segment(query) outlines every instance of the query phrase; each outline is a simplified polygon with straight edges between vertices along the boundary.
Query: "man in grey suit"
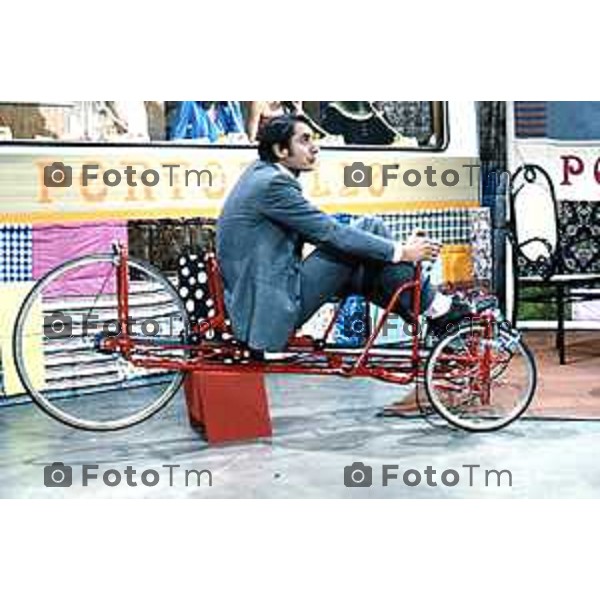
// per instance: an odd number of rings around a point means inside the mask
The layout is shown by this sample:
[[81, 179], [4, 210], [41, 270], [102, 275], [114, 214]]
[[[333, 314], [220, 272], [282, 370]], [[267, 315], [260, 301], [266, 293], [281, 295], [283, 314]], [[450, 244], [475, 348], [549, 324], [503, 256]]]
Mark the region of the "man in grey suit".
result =
[[[227, 199], [217, 224], [217, 255], [224, 282], [226, 305], [236, 337], [257, 351], [278, 351], [285, 348], [288, 338], [323, 304], [332, 298], [354, 293], [362, 294], [379, 305], [386, 306], [399, 285], [414, 277], [414, 262], [437, 258], [441, 246], [434, 241], [414, 234], [403, 244], [395, 242], [381, 219], [366, 217], [351, 225], [342, 225], [305, 199], [298, 178], [301, 172], [315, 170], [318, 151], [309, 122], [300, 115], [287, 115], [270, 120], [259, 133], [259, 159], [245, 171]], [[430, 319], [430, 325], [437, 333], [469, 314], [468, 307], [432, 289], [427, 279], [423, 280], [421, 308]], [[394, 309], [405, 317], [412, 307], [410, 292], [405, 292]], [[303, 260], [302, 247], [305, 242], [315, 245], [317, 249]]]

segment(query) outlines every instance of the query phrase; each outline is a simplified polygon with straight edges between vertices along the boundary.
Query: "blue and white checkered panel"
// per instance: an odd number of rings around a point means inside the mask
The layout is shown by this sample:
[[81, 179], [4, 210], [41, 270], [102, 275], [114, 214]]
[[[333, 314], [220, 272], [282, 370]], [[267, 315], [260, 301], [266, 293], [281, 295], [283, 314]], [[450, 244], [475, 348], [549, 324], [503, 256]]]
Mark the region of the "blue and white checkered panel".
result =
[[451, 208], [447, 209], [425, 210], [380, 215], [390, 229], [394, 238], [401, 241], [406, 239], [415, 228], [423, 229], [427, 236], [437, 239], [445, 244], [466, 244], [470, 242], [471, 232], [471, 221], [473, 209], [467, 208]]
[[27, 225], [5, 225], [0, 227], [0, 282], [19, 282], [32, 280], [33, 247], [32, 238], [32, 227]]

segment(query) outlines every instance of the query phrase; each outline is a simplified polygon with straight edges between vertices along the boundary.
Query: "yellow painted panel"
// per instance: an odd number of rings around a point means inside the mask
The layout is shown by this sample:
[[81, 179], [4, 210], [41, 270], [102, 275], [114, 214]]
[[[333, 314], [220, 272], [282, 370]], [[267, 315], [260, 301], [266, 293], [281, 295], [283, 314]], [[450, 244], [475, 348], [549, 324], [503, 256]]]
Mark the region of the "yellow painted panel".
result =
[[[22, 303], [32, 287], [34, 282], [25, 282], [21, 283], [5, 283], [0, 285], [0, 346], [4, 376], [4, 387], [7, 395], [24, 393], [14, 364], [12, 342], [14, 325]], [[26, 327], [25, 357], [28, 365], [28, 374], [36, 386], [43, 386], [45, 381], [42, 339], [43, 326], [41, 305], [37, 302], [32, 308]]]
[[[217, 218], [221, 209], [201, 208], [192, 209], [186, 208], [171, 210], [167, 216], [162, 209], [145, 209], [135, 212], [124, 210], [113, 210], [109, 212], [95, 211], [85, 211], [74, 213], [65, 213], [57, 212], [5, 214], [0, 217], [0, 221], [4, 224], [20, 224], [24, 223], [33, 224], [47, 223], [90, 222], [106, 222], [112, 220], [146, 219], [175, 218], [191, 218], [198, 217]], [[480, 207], [478, 201], [470, 200], [441, 200], [437, 201], [413, 200], [411, 201], [378, 201], [356, 202], [343, 201], [335, 202], [326, 202], [319, 205], [322, 210], [331, 213], [344, 212], [342, 213], [365, 214], [387, 213], [394, 214], [419, 210], [433, 210]]]

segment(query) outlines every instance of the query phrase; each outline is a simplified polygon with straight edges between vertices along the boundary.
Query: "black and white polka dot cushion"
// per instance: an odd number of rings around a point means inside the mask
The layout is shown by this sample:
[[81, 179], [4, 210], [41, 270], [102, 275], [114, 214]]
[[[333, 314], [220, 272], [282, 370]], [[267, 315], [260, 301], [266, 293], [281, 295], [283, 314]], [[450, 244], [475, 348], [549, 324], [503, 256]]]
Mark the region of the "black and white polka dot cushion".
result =
[[[178, 274], [177, 289], [187, 311], [192, 327], [205, 320], [216, 316], [216, 299], [211, 296], [208, 278], [208, 272], [206, 268], [207, 255], [201, 256], [197, 254], [185, 254], [178, 259]], [[201, 338], [211, 341], [220, 342], [232, 346], [239, 346], [239, 350], [235, 349], [232, 354], [232, 358], [225, 358], [224, 362], [246, 361], [249, 355], [243, 344], [234, 338], [230, 321], [226, 318], [224, 327], [218, 329], [212, 328], [201, 335], [193, 332], [190, 337], [190, 343], [195, 344], [201, 343]]]
[[208, 275], [205, 267], [205, 263], [195, 254], [180, 256], [178, 263], [178, 288], [179, 294], [185, 306], [190, 319], [193, 324], [215, 315], [214, 299], [210, 297], [208, 282]]

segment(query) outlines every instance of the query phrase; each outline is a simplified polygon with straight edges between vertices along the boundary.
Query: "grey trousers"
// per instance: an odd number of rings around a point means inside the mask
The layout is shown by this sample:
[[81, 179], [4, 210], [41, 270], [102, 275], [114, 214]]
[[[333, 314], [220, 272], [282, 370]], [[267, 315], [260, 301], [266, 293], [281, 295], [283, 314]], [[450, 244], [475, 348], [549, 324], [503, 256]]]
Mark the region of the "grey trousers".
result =
[[[400, 285], [414, 278], [415, 268], [412, 263], [404, 262], [395, 264], [364, 260], [337, 254], [333, 251], [318, 249], [308, 256], [301, 266], [301, 309], [296, 327], [300, 327], [325, 303], [335, 298], [340, 298], [353, 294], [359, 294], [383, 308], [388, 305], [394, 293]], [[354, 222], [351, 226], [391, 239], [391, 233], [381, 218], [371, 217], [364, 217]], [[409, 320], [412, 312], [412, 292], [407, 290], [400, 297], [394, 311], [402, 316], [403, 320]], [[422, 280], [421, 297], [421, 312], [427, 309], [433, 300], [435, 293], [427, 277]]]

